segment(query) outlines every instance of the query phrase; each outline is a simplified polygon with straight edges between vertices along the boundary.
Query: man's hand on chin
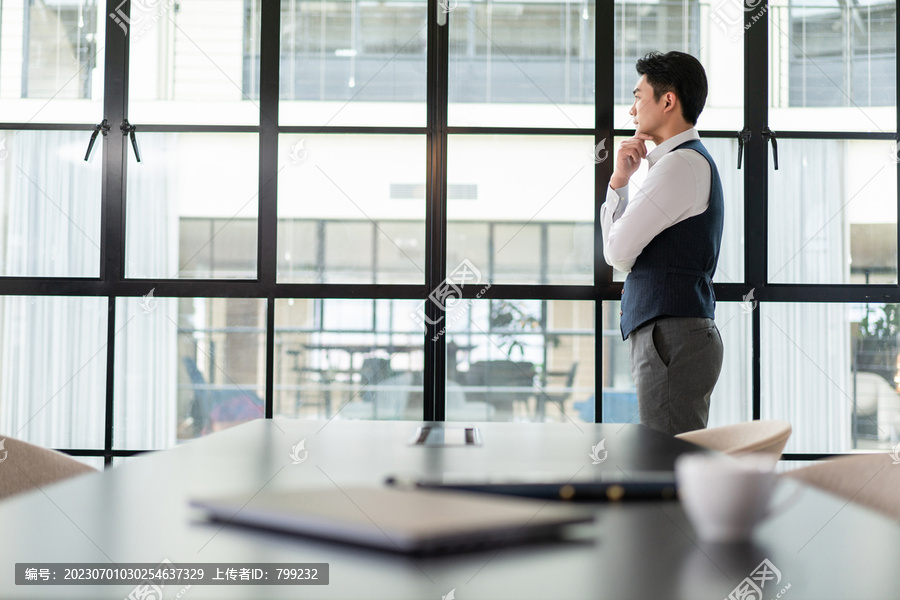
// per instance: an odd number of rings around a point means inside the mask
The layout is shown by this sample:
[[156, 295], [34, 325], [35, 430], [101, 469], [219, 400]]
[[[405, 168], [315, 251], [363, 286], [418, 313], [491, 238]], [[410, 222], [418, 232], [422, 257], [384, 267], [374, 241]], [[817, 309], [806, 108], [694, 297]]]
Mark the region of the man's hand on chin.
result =
[[642, 133], [638, 129], [633, 137], [622, 142], [617, 153], [616, 163], [614, 171], [609, 184], [612, 189], [618, 189], [628, 184], [629, 179], [637, 170], [647, 154], [646, 141], [652, 141], [653, 137], [648, 134]]

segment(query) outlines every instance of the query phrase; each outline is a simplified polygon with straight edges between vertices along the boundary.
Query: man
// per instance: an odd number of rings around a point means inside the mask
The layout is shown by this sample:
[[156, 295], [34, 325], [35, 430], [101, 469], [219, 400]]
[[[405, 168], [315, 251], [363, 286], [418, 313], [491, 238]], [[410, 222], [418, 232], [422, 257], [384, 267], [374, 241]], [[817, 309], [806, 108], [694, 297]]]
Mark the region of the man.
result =
[[[626, 273], [621, 306], [621, 331], [624, 339], [629, 339], [633, 378], [636, 386], [641, 423], [672, 435], [707, 426], [710, 397], [721, 369], [724, 349], [714, 321], [715, 305], [712, 278], [716, 270], [723, 225], [723, 193], [715, 163], [700, 141], [694, 126], [706, 100], [708, 86], [704, 69], [697, 59], [682, 52], [650, 53], [636, 62], [640, 78], [634, 90], [635, 101], [629, 112], [636, 126], [635, 136], [621, 144], [601, 215], [605, 258], [610, 265]], [[645, 181], [639, 186], [628, 182], [645, 158], [649, 167]], [[657, 146], [648, 154], [646, 144], [650, 140]]]

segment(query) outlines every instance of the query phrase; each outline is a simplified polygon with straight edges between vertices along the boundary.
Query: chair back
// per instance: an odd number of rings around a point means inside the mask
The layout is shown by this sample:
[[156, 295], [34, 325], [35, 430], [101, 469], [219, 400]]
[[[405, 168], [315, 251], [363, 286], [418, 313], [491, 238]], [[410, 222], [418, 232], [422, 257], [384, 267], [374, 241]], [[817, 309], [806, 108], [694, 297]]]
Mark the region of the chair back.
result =
[[817, 464], [786, 472], [781, 476], [795, 478], [877, 511], [900, 522], [900, 457], [896, 451], [892, 454], [886, 453], [851, 455], [823, 461]]
[[206, 385], [206, 380], [200, 371], [196, 362], [194, 359], [188, 356], [182, 356], [182, 363], [184, 366], [191, 382], [195, 386], [202, 386]]
[[703, 447], [715, 450], [732, 455], [740, 455], [752, 452], [770, 454], [779, 459], [792, 431], [791, 425], [785, 421], [773, 420], [756, 420], [748, 422], [686, 432], [676, 435], [676, 437]]
[[374, 419], [399, 420], [404, 419], [413, 384], [413, 372], [402, 372], [380, 382], [373, 390], [374, 396], [372, 410]]
[[19, 440], [0, 435], [0, 499], [46, 486], [46, 485], [84, 473], [97, 472], [93, 468], [65, 454], [38, 446]]

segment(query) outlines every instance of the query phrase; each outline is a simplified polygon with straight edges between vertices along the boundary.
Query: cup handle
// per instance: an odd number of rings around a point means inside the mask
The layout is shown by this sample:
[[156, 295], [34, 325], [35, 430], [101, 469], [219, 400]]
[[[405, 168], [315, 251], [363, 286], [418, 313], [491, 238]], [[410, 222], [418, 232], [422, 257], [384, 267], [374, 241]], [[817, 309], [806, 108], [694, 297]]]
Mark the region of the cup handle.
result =
[[[804, 491], [803, 485], [796, 481], [792, 481], [788, 484], [794, 484], [794, 491], [786, 498], [774, 506], [770, 506], [766, 511], [761, 520], [765, 520], [780, 515], [793, 506], [798, 502]], [[779, 482], [782, 482], [786, 480], [779, 477]]]

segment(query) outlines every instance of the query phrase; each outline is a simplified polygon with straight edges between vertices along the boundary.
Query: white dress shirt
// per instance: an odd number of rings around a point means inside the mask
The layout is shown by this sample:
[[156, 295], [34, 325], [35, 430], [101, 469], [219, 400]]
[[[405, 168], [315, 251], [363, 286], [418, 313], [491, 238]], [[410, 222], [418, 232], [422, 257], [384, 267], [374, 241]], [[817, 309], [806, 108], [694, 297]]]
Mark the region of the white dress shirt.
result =
[[[631, 183], [615, 190], [608, 188], [606, 200], [601, 208], [601, 227], [603, 235], [603, 250], [606, 261], [620, 271], [629, 272], [645, 246], [662, 231], [686, 219], [704, 212], [708, 206], [711, 182], [710, 163], [699, 153], [688, 148], [672, 151], [676, 147], [686, 141], [700, 139], [696, 129], [691, 128], [664, 141], [647, 155], [648, 171], [645, 180], [639, 185]], [[630, 193], [629, 187], [636, 188]]]

